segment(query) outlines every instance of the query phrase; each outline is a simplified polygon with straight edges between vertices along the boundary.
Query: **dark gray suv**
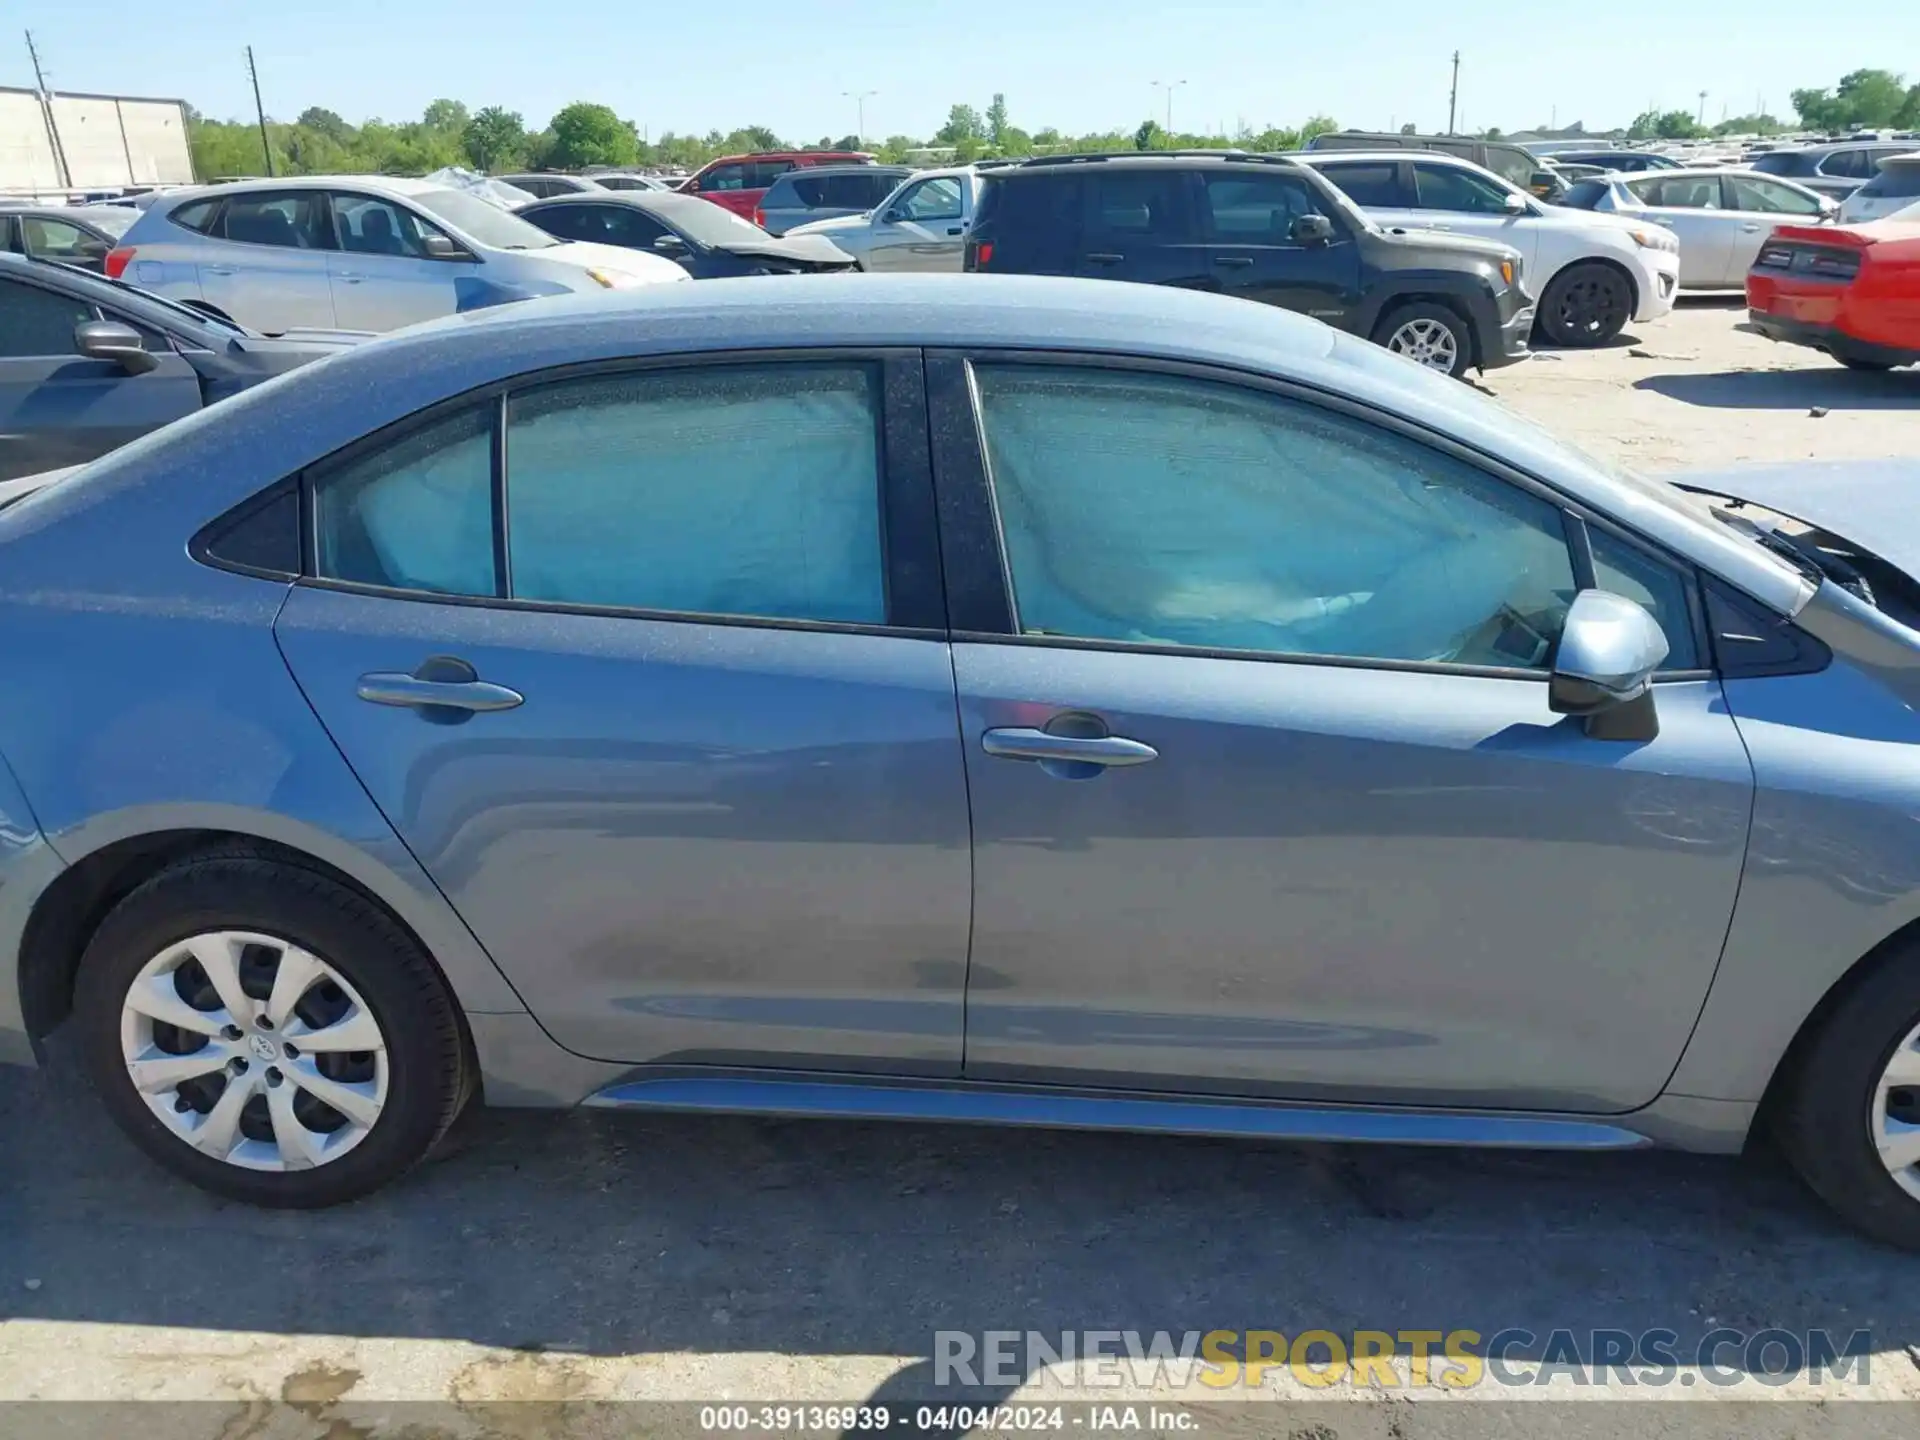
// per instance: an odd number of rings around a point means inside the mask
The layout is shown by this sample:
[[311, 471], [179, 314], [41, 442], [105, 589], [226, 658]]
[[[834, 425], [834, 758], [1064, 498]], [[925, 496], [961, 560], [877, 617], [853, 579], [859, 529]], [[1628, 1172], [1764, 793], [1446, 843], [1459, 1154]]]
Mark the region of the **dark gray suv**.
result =
[[1762, 173], [1788, 179], [1835, 198], [1844, 199], [1876, 175], [1880, 163], [1891, 156], [1912, 153], [1920, 144], [1914, 141], [1874, 141], [1837, 143], [1763, 153], [1751, 159], [1751, 168]]
[[790, 170], [774, 181], [755, 207], [754, 222], [778, 237], [796, 226], [810, 222], [862, 214], [873, 209], [914, 172], [909, 166], [860, 165], [824, 166]]

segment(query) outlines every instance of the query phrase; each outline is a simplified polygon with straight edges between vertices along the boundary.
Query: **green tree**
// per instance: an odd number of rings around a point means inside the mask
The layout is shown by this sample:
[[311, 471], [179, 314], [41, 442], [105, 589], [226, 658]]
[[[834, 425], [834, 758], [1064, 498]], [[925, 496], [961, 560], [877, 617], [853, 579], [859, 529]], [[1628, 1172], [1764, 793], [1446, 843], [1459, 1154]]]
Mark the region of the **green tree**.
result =
[[778, 150], [787, 148], [782, 139], [768, 127], [755, 125], [737, 129], [729, 134], [726, 141], [728, 149], [738, 152], [753, 152]]
[[559, 168], [576, 168], [589, 165], [627, 166], [637, 162], [638, 138], [632, 123], [620, 119], [610, 107], [590, 102], [574, 102], [556, 113], [549, 124], [552, 140], [546, 163]]
[[354, 128], [337, 113], [322, 107], [314, 106], [302, 111], [295, 122], [296, 126], [316, 133], [340, 144], [350, 143], [355, 135]]
[[1767, 135], [1778, 133], [1783, 127], [1777, 117], [1764, 113], [1731, 117], [1712, 126], [1712, 133], [1717, 136], [1754, 134]]
[[1010, 128], [1009, 116], [1004, 94], [996, 92], [986, 113], [985, 120], [988, 137], [996, 148], [1001, 148], [1005, 146], [1007, 134]]
[[1916, 83], [1908, 89], [1902, 108], [1894, 118], [1893, 124], [1902, 129], [1920, 128], [1920, 83]]
[[1145, 151], [1168, 148], [1169, 137], [1158, 121], [1149, 118], [1141, 123], [1133, 134], [1133, 145], [1136, 150]]
[[884, 162], [897, 164], [905, 161], [909, 152], [921, 148], [919, 142], [911, 136], [898, 134], [889, 136], [878, 148], [877, 155]]
[[1009, 125], [1003, 129], [995, 147], [1004, 156], [1026, 156], [1034, 153], [1035, 142], [1034, 138], [1018, 127]]
[[1802, 124], [1810, 128], [1839, 131], [1854, 127], [1879, 128], [1898, 124], [1911, 105], [1920, 110], [1920, 85], [1909, 91], [1900, 75], [1881, 69], [1860, 69], [1843, 76], [1833, 92], [1823, 88], [1793, 90], [1790, 99]]
[[1500, 127], [1488, 127], [1483, 133], [1483, 139], [1493, 141], [1497, 141], [1503, 139], [1503, 132]]
[[1416, 135], [1418, 132], [1416, 124], [1409, 122], [1402, 125], [1399, 133], [1403, 135]]
[[1063, 138], [1060, 131], [1056, 127], [1048, 126], [1034, 133], [1032, 138], [1034, 146], [1054, 147], [1063, 143]]
[[468, 120], [461, 134], [461, 145], [467, 159], [474, 168], [484, 173], [509, 168], [525, 162], [528, 140], [522, 115], [499, 106], [490, 106], [482, 109]]
[[986, 137], [985, 123], [980, 114], [973, 106], [964, 104], [952, 105], [947, 122], [933, 135], [933, 142], [937, 145], [958, 145], [962, 139], [978, 141]]
[[467, 107], [459, 101], [442, 98], [432, 102], [426, 107], [421, 122], [429, 129], [457, 135], [464, 131], [470, 119]]
[[1335, 132], [1340, 128], [1338, 124], [1333, 118], [1323, 115], [1315, 115], [1304, 121], [1298, 132], [1299, 144], [1304, 145], [1319, 134]]

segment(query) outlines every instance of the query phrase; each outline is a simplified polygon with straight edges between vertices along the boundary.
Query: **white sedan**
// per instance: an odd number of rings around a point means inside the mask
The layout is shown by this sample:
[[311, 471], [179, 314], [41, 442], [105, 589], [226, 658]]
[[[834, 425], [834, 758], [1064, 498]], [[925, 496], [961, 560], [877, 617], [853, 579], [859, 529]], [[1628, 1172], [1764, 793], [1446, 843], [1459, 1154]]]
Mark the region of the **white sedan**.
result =
[[1838, 215], [1841, 222], [1851, 224], [1892, 217], [1897, 213], [1913, 207], [1920, 201], [1920, 153], [1891, 156], [1881, 163], [1876, 175], [1843, 201]]
[[1377, 152], [1311, 151], [1293, 157], [1317, 170], [1383, 226], [1451, 232], [1503, 242], [1522, 252], [1526, 288], [1538, 296], [1539, 328], [1553, 344], [1592, 347], [1610, 342], [1629, 321], [1645, 323], [1671, 311], [1679, 282], [1680, 244], [1662, 225], [1545, 204], [1503, 178], [1473, 163], [1442, 153], [1398, 150]]
[[1667, 170], [1636, 175], [1616, 174], [1575, 184], [1564, 204], [1660, 224], [1680, 236], [1681, 287], [1691, 289], [1740, 288], [1761, 247], [1777, 224], [1819, 224], [1833, 215], [1837, 202], [1804, 186], [1739, 167], [1723, 166]]

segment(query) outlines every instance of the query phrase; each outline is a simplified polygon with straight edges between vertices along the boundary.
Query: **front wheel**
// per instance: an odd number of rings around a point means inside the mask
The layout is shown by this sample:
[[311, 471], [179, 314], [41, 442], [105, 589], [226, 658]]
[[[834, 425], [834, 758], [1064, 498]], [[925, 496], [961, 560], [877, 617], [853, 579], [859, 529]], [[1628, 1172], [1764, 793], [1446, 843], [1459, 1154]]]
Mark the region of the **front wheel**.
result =
[[1475, 361], [1471, 331], [1462, 317], [1446, 306], [1432, 302], [1420, 301], [1400, 305], [1386, 315], [1375, 330], [1374, 342], [1422, 365], [1458, 379]]
[[1554, 344], [1569, 347], [1589, 348], [1609, 343], [1622, 331], [1632, 312], [1632, 292], [1628, 279], [1609, 265], [1590, 262], [1567, 266], [1547, 285], [1540, 307], [1538, 325]]
[[254, 853], [203, 856], [172, 865], [131, 893], [111, 911], [85, 951], [78, 978], [81, 1041], [96, 1087], [117, 1122], [148, 1155], [189, 1181], [229, 1198], [275, 1207], [312, 1208], [357, 1198], [388, 1182], [422, 1158], [454, 1119], [469, 1090], [465, 1044], [454, 1004], [432, 963], [393, 918], [360, 894], [317, 872]]
[[1785, 1152], [1810, 1187], [1850, 1223], [1878, 1239], [1905, 1249], [1920, 1250], [1920, 945], [1909, 943], [1890, 955], [1835, 1006], [1806, 1043], [1782, 1095], [1773, 1125]]

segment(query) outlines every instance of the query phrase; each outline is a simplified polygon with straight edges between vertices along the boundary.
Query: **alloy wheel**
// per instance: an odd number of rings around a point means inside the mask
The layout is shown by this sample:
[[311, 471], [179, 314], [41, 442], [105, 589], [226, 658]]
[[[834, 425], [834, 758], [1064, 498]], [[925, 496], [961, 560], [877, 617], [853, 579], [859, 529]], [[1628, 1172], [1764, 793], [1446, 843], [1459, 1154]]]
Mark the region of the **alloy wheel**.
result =
[[1437, 319], [1419, 318], [1407, 321], [1391, 333], [1386, 348], [1426, 366], [1452, 375], [1459, 358], [1458, 343], [1452, 331]]
[[389, 1093], [386, 1040], [370, 1008], [348, 981], [325, 960], [283, 939], [255, 932], [219, 931], [198, 934], [167, 947], [140, 969], [122, 1002], [121, 1045], [128, 1079], [153, 1115], [182, 1142], [225, 1164], [258, 1171], [306, 1170], [336, 1160], [363, 1141], [381, 1117]]
[[1881, 1163], [1904, 1190], [1920, 1200], [1920, 1025], [1909, 1031], [1890, 1055], [1875, 1087], [1869, 1114], [1870, 1135]]

